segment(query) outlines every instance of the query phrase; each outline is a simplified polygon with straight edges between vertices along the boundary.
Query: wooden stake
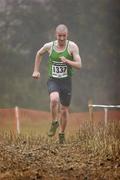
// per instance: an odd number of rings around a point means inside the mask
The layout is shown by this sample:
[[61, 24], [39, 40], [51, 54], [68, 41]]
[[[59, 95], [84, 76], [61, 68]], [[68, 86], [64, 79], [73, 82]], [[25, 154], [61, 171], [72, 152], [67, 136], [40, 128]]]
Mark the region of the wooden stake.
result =
[[92, 103], [93, 105], [92, 100], [89, 100], [88, 103], [89, 112], [89, 116], [91, 123], [93, 120], [93, 108]]
[[15, 109], [15, 113], [16, 121], [16, 129], [18, 134], [20, 134], [20, 128], [19, 115], [19, 109], [16, 105]]

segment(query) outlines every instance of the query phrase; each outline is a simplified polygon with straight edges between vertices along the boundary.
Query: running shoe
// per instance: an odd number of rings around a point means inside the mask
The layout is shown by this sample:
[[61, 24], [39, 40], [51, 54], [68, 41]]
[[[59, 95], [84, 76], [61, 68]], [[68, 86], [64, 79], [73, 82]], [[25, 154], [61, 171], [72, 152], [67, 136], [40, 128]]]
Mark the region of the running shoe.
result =
[[64, 144], [65, 142], [65, 134], [63, 133], [59, 133], [59, 142], [60, 144]]
[[52, 121], [51, 126], [48, 133], [48, 136], [51, 137], [55, 135], [56, 131], [59, 126], [59, 122], [57, 121]]

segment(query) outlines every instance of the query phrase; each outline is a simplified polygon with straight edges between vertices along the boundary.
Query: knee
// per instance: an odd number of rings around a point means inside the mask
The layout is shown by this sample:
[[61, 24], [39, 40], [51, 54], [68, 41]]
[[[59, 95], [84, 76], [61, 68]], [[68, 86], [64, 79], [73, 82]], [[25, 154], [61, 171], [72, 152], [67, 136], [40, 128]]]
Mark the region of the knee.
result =
[[58, 94], [53, 94], [50, 96], [50, 100], [52, 107], [56, 106], [59, 102], [59, 98]]
[[53, 98], [52, 100], [51, 98], [51, 102], [52, 106], [56, 106], [58, 103], [58, 99], [57, 98]]
[[68, 107], [63, 107], [62, 105], [61, 110], [61, 114], [65, 116], [68, 114]]

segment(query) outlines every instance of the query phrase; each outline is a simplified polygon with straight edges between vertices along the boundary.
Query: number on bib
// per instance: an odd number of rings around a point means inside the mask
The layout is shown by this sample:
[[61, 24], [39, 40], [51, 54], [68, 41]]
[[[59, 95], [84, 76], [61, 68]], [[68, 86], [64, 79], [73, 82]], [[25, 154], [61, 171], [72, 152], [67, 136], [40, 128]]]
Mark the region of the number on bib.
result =
[[54, 63], [52, 66], [52, 77], [60, 78], [67, 77], [67, 65], [63, 63]]

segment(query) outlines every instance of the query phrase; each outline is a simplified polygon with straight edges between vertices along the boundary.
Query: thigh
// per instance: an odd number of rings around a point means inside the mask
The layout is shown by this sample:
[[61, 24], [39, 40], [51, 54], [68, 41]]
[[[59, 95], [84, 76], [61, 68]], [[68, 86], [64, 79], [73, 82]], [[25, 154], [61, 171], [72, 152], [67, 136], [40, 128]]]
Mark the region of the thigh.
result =
[[60, 97], [60, 101], [63, 106], [69, 106], [71, 101], [72, 89], [71, 80], [68, 80], [64, 81], [64, 83], [62, 83], [60, 91], [60, 95], [59, 93]]
[[49, 94], [51, 94], [53, 92], [59, 92], [59, 87], [57, 83], [54, 79], [48, 79], [47, 85]]
[[60, 95], [60, 103], [64, 106], [69, 106], [71, 101], [71, 92], [65, 90], [61, 92], [60, 91], [59, 97]]
[[59, 100], [59, 93], [55, 91], [53, 92], [51, 92], [50, 95], [50, 101], [53, 102], [58, 102]]

